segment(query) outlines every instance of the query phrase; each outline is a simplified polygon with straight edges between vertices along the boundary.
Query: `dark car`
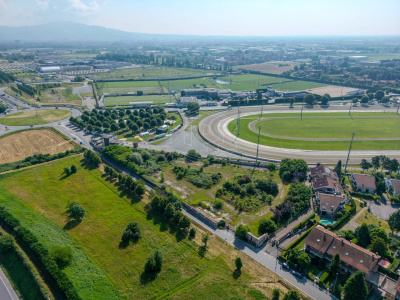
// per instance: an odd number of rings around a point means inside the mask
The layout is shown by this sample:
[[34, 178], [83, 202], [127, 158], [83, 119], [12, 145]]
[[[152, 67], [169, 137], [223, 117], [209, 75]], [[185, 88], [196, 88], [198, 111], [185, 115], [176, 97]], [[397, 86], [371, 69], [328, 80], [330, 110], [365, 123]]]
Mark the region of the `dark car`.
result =
[[293, 275], [299, 278], [303, 278], [303, 276], [300, 272], [293, 270], [292, 273]]
[[289, 265], [285, 262], [282, 264], [282, 268], [287, 270], [291, 270], [290, 269]]

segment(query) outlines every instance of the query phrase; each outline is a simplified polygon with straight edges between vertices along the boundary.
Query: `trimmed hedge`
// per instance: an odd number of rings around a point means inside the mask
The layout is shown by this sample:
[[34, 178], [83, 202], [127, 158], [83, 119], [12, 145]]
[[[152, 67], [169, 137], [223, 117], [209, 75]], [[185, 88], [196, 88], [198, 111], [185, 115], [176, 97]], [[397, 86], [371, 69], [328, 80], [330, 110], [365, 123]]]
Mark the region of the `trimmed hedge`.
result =
[[308, 222], [311, 219], [315, 217], [315, 212], [313, 213], [306, 219], [294, 227], [293, 230], [294, 231], [298, 229], [302, 229]]
[[79, 300], [81, 299], [72, 283], [65, 273], [61, 270], [59, 268], [57, 264], [51, 256], [49, 252], [38, 240], [34, 234], [27, 229], [21, 226], [18, 220], [2, 207], [0, 207], [0, 224], [8, 231], [16, 235], [17, 241], [36, 258], [44, 270], [57, 285], [60, 290], [65, 296], [68, 299], [75, 300]]
[[388, 276], [396, 281], [399, 279], [400, 275], [392, 271], [386, 269], [380, 266], [378, 266], [378, 271]]
[[298, 245], [305, 239], [312, 229], [318, 225], [318, 223], [317, 223], [312, 226], [296, 240], [284, 249], [280, 257], [281, 258], [286, 261], [287, 260], [286, 256], [286, 252], [291, 249], [295, 248]]
[[382, 198], [379, 196], [375, 196], [371, 194], [366, 194], [359, 192], [350, 191], [350, 195], [353, 196], [364, 199], [369, 200], [378, 200]]

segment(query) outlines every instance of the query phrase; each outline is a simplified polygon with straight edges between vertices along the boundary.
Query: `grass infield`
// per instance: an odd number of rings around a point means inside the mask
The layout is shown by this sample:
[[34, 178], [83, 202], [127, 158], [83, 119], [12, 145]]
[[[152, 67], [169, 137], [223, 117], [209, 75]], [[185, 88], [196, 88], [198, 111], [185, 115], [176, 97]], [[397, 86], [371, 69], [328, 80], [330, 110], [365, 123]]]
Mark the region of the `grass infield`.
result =
[[9, 115], [0, 119], [0, 123], [4, 125], [13, 126], [23, 126], [36, 125], [50, 123], [65, 119], [72, 115], [71, 111], [66, 110], [62, 109], [41, 109], [36, 111], [32, 110], [21, 112]]

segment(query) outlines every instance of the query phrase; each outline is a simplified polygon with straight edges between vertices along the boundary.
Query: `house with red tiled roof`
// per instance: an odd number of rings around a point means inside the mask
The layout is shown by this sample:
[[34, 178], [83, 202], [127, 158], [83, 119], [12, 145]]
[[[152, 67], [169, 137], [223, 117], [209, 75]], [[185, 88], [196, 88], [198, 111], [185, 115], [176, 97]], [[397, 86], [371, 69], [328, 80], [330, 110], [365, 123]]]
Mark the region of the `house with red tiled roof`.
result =
[[319, 206], [321, 216], [326, 217], [331, 219], [335, 219], [336, 215], [340, 210], [344, 209], [344, 205], [346, 204], [347, 198], [345, 195], [327, 194], [317, 192], [316, 195], [316, 201]]
[[358, 192], [375, 194], [376, 189], [375, 178], [373, 175], [365, 174], [354, 173], [350, 175], [350, 180], [352, 184], [354, 190], [358, 191]]
[[395, 179], [385, 178], [385, 181], [386, 187], [389, 192], [392, 196], [400, 196], [400, 181], [399, 179]]
[[339, 194], [337, 195], [343, 194], [343, 190], [339, 182], [334, 180], [329, 177], [325, 177], [321, 178], [314, 178], [312, 182], [312, 187], [315, 193], [317, 192], [329, 194]]
[[324, 165], [317, 163], [316, 167], [310, 168], [310, 176], [312, 179], [317, 178], [321, 178], [328, 177], [334, 180], [339, 180], [338, 176], [337, 176], [336, 172], [329, 168]]
[[326, 229], [319, 225], [312, 229], [304, 241], [305, 251], [312, 257], [318, 257], [326, 260], [327, 264], [328, 265], [335, 254], [339, 254], [341, 261], [341, 267], [343, 272], [348, 272], [353, 273], [357, 271], [361, 271], [366, 275], [366, 279], [370, 277], [373, 273], [377, 273], [378, 263], [381, 258], [380, 256], [341, 237], [337, 234]]

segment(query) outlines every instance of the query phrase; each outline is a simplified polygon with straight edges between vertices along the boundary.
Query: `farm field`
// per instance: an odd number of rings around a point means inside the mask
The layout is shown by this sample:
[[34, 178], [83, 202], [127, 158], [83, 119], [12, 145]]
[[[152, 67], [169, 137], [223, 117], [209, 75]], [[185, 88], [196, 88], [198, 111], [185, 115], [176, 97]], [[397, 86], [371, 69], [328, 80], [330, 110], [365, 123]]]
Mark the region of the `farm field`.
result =
[[74, 146], [68, 141], [50, 129], [36, 129], [34, 130], [28, 130], [8, 135], [6, 137], [0, 138], [0, 164], [8, 163], [22, 160], [27, 157], [38, 154], [54, 154], [74, 149]]
[[[349, 141], [325, 141], [285, 139], [260, 135], [260, 144], [275, 147], [294, 149], [317, 150], [348, 150], [349, 145]], [[282, 118], [278, 124], [284, 124], [281, 126], [293, 126], [288, 124], [300, 124], [292, 127], [297, 129], [296, 134], [309, 138], [313, 138], [312, 135], [317, 136], [321, 136], [323, 132], [316, 132], [318, 129], [307, 127], [308, 129], [304, 131], [300, 129], [308, 123], [306, 117], [313, 117], [337, 116], [350, 118], [344, 113], [304, 113], [302, 122], [298, 123], [293, 117], [301, 117], [297, 114], [284, 113], [286, 114], [269, 114], [268, 117], [289, 117], [286, 122]], [[352, 148], [355, 150], [396, 150], [400, 148], [400, 140], [374, 140], [374, 136], [376, 137], [377, 131], [369, 134], [358, 125], [358, 127], [362, 136], [371, 138], [371, 140], [357, 140], [360, 136], [356, 133]], [[258, 134], [249, 128], [250, 123], [259, 119], [259, 115], [241, 117], [240, 128], [240, 138], [257, 144]], [[398, 134], [394, 134], [390, 127], [385, 128], [386, 122], [398, 124], [397, 118], [381, 118], [380, 120], [371, 122], [377, 122], [378, 126], [382, 131], [378, 137], [386, 136], [396, 138]], [[395, 116], [395, 113], [353, 113], [352, 116], [372, 116], [366, 120], [375, 120], [377, 116]], [[237, 121], [233, 120], [228, 125], [228, 129], [232, 134], [237, 135]], [[325, 117], [324, 122], [316, 123], [319, 130], [330, 130], [329, 128], [332, 124], [330, 119], [328, 126], [324, 126], [327, 119]], [[340, 135], [342, 137], [346, 134], [347, 128], [342, 127]], [[326, 138], [333, 138], [327, 134]], [[338, 121], [335, 126], [340, 126]], [[351, 132], [347, 139], [351, 138]], [[283, 129], [281, 132], [287, 134]], [[280, 130], [279, 128], [271, 130]], [[264, 113], [263, 117], [267, 117]]]
[[235, 66], [237, 67], [235, 68], [242, 69], [252, 71], [257, 71], [262, 73], [279, 74], [280, 74], [286, 71], [293, 69], [295, 65], [299, 65], [297, 63], [289, 62], [284, 61], [286, 62], [272, 62], [256, 64]]
[[23, 126], [36, 125], [50, 123], [65, 119], [72, 115], [71, 111], [66, 110], [62, 109], [41, 109], [36, 111], [34, 110], [19, 112], [6, 116], [0, 119], [0, 124], [11, 126]]
[[218, 78], [216, 82], [220, 81], [227, 82], [227, 84], [224, 83], [220, 85], [226, 86], [226, 88], [236, 91], [254, 90], [258, 88], [266, 88], [268, 84], [275, 83], [290, 81], [289, 79], [259, 75], [247, 74], [245, 75], [238, 75], [222, 77]]
[[109, 79], [119, 79], [117, 78], [126, 79], [154, 78], [178, 77], [183, 76], [201, 75], [210, 72], [206, 70], [187, 69], [183, 68], [157, 67], [136, 67], [134, 68], [128, 68], [116, 70], [110, 73], [95, 74], [95, 78], [102, 79], [100, 78]]
[[144, 95], [142, 96], [127, 96], [109, 97], [105, 97], [104, 102], [105, 100], [105, 106], [130, 106], [135, 102], [151, 102], [154, 104], [162, 104], [169, 103], [171, 98], [173, 103], [174, 101], [175, 103], [175, 97], [167, 95]]
[[[81, 299], [162, 299], [170, 297], [175, 299], [248, 298], [253, 294], [271, 297], [273, 288], [280, 288], [284, 292], [288, 290], [278, 281], [276, 275], [264, 268], [214, 236], [210, 239], [208, 249], [203, 259], [198, 253], [203, 229], [196, 227], [197, 232], [195, 240], [189, 240], [179, 231], [170, 227], [162, 218], [146, 211], [146, 196], [141, 202], [134, 198], [120, 197], [121, 192], [115, 184], [105, 179], [99, 169], [89, 169], [81, 163], [81, 156], [74, 156], [4, 176], [0, 182], [0, 203], [26, 226], [36, 233], [40, 242], [50, 248], [58, 244], [64, 245], [69, 244], [73, 249], [73, 261], [64, 270], [78, 290]], [[163, 253], [163, 268], [154, 281], [147, 282], [141, 279], [146, 258], [157, 249]], [[63, 229], [66, 223], [64, 212], [66, 204], [72, 201], [80, 203], [88, 212], [82, 223], [68, 230]], [[124, 248], [119, 247], [122, 233], [128, 223], [134, 221], [139, 224], [143, 237], [136, 243]], [[241, 255], [244, 266], [240, 277], [233, 277], [234, 259]], [[62, 174], [63, 168], [73, 164], [79, 167], [77, 173], [67, 177]]]
[[277, 90], [281, 91], [292, 90], [308, 90], [326, 86], [323, 84], [310, 82], [302, 81], [290, 81], [292, 82], [288, 82], [279, 84], [273, 84], [272, 87]]
[[[105, 82], [103, 88], [103, 93], [114, 94], [118, 94], [137, 93], [137, 91], [141, 91], [145, 94], [156, 93], [161, 93], [162, 90], [158, 81], [120, 81], [116, 82]], [[99, 86], [103, 83], [98, 83]]]

